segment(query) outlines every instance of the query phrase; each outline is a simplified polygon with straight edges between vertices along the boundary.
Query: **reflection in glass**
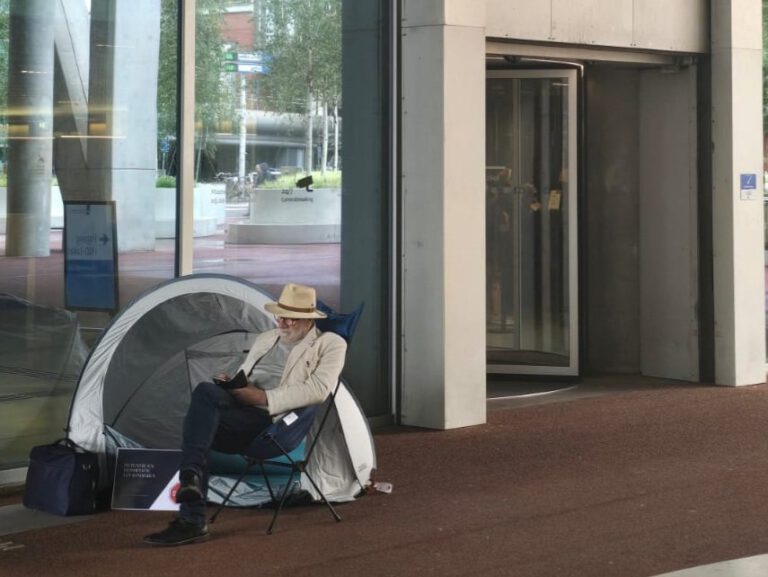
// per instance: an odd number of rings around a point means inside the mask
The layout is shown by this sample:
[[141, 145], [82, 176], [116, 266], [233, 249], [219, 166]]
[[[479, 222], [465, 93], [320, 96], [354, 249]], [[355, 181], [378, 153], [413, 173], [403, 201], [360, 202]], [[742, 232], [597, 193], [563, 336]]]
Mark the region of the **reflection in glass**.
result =
[[[261, 0], [229, 6], [212, 0], [197, 1], [197, 66], [196, 105], [197, 109], [194, 268], [196, 272], [219, 272], [242, 276], [277, 295], [284, 282], [298, 282], [315, 286], [321, 299], [339, 307], [341, 214], [340, 129], [341, 81], [341, 0]], [[310, 174], [315, 182], [309, 187], [298, 187], [296, 181]]]
[[[0, 0], [0, 421], [0, 470], [26, 465], [29, 447], [61, 437], [72, 389], [85, 356], [114, 313], [68, 308], [64, 294], [63, 203], [67, 201], [114, 201], [116, 208], [120, 308], [144, 290], [175, 276], [176, 255], [177, 178], [182, 158], [177, 144], [179, 0]], [[196, 0], [196, 117], [193, 267], [196, 272], [228, 273], [244, 277], [275, 293], [285, 281], [316, 285], [319, 297], [335, 308], [340, 306], [342, 121], [341, 82], [341, 0]], [[351, 236], [364, 239], [345, 251], [347, 309], [366, 300], [366, 317], [356, 336], [356, 355], [346, 363], [349, 379], [365, 385], [357, 392], [364, 407], [374, 415], [388, 412], [386, 298], [386, 222], [381, 208], [386, 206], [383, 123], [387, 45], [378, 0], [347, 1], [345, 21], [356, 32], [345, 36], [349, 64], [357, 68], [344, 85], [350, 141], [366, 144], [351, 152], [347, 177], [357, 194], [344, 200], [354, 219]], [[311, 173], [311, 189], [296, 187], [296, 179]]]
[[[162, 212], [157, 175], [159, 127], [171, 125], [167, 138], [175, 140], [176, 108], [159, 122], [158, 102], [175, 101], [177, 76], [175, 64], [178, 34], [163, 16], [177, 11], [178, 0], [137, 0], [130, 2], [103, 0], [0, 0], [0, 166], [0, 395], [0, 470], [25, 464], [30, 447], [62, 436], [70, 395], [88, 348], [111, 318], [111, 311], [68, 310], [64, 288], [64, 203], [113, 201], [116, 207], [117, 237], [95, 240], [89, 231], [66, 230], [90, 251], [93, 242], [117, 243], [118, 253], [119, 307], [138, 293], [174, 275], [175, 246], [157, 228], [156, 212]], [[175, 208], [175, 194], [172, 188], [169, 203]], [[100, 274], [94, 266], [93, 279]], [[175, 227], [175, 215], [168, 224]]]
[[570, 351], [569, 337], [568, 230], [569, 193], [568, 170], [568, 78], [492, 78], [488, 80], [487, 101], [486, 243], [487, 257], [487, 360], [489, 364], [568, 366]]

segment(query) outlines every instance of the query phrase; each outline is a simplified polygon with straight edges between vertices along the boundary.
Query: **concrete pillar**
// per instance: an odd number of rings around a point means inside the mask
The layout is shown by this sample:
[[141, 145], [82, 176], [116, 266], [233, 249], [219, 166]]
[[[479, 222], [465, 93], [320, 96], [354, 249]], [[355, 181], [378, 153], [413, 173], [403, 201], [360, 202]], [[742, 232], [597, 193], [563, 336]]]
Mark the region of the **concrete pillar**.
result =
[[50, 252], [50, 205], [52, 170], [54, 54], [54, 13], [48, 0], [12, 0], [10, 4], [10, 31], [8, 79], [8, 105], [9, 115], [8, 138], [7, 237], [6, 256], [48, 256]]
[[116, 200], [119, 251], [153, 250], [155, 245], [154, 203], [157, 162], [157, 109], [156, 105], [159, 59], [160, 3], [155, 0], [136, 0], [129, 2], [118, 0], [98, 0], [91, 3], [91, 65], [89, 81], [89, 138], [87, 154], [90, 184], [103, 191], [101, 198]]
[[485, 146], [485, 4], [474, 0], [433, 0], [404, 3], [402, 27], [402, 160], [404, 278], [403, 282], [403, 373], [401, 415], [402, 423], [440, 429], [475, 425], [486, 421], [485, 301], [485, 205], [484, 182]]
[[[766, 352], [765, 331], [762, 164], [762, 21], [760, 0], [712, 0], [711, 7], [713, 186], [713, 252], [715, 339], [715, 382], [724, 385], [745, 385], [766, 382]], [[742, 182], [742, 175], [755, 175], [756, 183]]]
[[[86, 160], [87, 149], [88, 101], [88, 90], [90, 68], [89, 51], [90, 10], [86, 3], [56, 0], [55, 33], [56, 75], [54, 83], [54, 96], [57, 106], [54, 121], [54, 132], [68, 137], [55, 139], [53, 153], [55, 174], [64, 200], [100, 200], [104, 190], [91, 185]], [[82, 138], [72, 138], [76, 135]]]

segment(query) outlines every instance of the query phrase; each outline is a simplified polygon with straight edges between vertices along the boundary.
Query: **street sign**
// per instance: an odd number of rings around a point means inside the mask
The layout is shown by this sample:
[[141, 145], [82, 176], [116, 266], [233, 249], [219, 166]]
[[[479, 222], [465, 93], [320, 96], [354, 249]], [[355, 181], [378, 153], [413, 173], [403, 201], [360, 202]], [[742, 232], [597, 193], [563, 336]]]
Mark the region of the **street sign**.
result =
[[266, 72], [266, 67], [262, 64], [257, 64], [233, 62], [226, 62], [224, 66], [224, 71], [227, 72], [254, 73], [258, 73], [262, 74]]
[[224, 71], [227, 72], [252, 73], [264, 74], [268, 72], [266, 64], [267, 58], [262, 52], [248, 53], [229, 51], [225, 52]]
[[237, 57], [237, 61], [243, 63], [249, 62], [254, 63], [261, 62], [263, 58], [261, 53], [238, 53]]
[[240, 53], [232, 51], [227, 51], [225, 54], [225, 61], [234, 61], [244, 63], [252, 63], [261, 62], [263, 59], [263, 55], [261, 52], [251, 53]]

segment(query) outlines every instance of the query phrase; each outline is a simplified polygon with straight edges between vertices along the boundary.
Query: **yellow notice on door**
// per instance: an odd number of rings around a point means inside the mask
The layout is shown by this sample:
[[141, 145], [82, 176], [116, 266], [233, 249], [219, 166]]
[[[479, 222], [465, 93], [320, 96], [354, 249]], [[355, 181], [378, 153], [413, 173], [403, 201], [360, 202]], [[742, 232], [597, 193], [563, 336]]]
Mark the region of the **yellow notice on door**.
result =
[[556, 189], [550, 190], [549, 196], [548, 207], [549, 211], [553, 211], [560, 210], [561, 204], [561, 191]]

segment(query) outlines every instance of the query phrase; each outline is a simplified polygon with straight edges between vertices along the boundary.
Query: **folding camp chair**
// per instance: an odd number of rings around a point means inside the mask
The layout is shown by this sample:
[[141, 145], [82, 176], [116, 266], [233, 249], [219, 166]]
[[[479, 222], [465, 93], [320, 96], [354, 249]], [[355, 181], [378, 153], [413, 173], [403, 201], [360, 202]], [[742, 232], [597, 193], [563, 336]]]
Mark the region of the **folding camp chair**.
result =
[[[267, 485], [272, 501], [277, 503], [267, 534], [271, 534], [279, 514], [290, 492], [294, 476], [303, 474], [312, 485], [332, 514], [337, 522], [343, 520], [327, 499], [311, 476], [306, 467], [334, 404], [341, 381], [340, 379], [329, 398], [314, 439], [299, 461], [293, 458], [288, 454], [298, 447], [307, 435], [314, 421], [320, 405], [314, 405], [293, 410], [269, 427], [254, 440], [243, 455], [247, 461], [246, 466], [210, 520], [212, 524], [252, 466], [258, 465]], [[350, 343], [364, 308], [363, 302], [351, 313], [340, 313], [318, 300], [317, 307], [326, 314], [326, 318], [317, 320], [316, 324], [320, 330], [334, 332]], [[289, 479], [278, 500], [267, 475], [264, 465], [290, 469]], [[285, 460], [274, 460], [282, 456]]]
[[[329, 398], [314, 439], [300, 460], [293, 459], [289, 453], [298, 447], [306, 437], [322, 405], [313, 405], [293, 410], [274, 423], [258, 436], [249, 446], [243, 455], [247, 461], [246, 466], [210, 520], [213, 524], [237, 487], [252, 467], [258, 465], [264, 478], [272, 500], [277, 504], [266, 534], [271, 534], [279, 514], [292, 489], [294, 476], [303, 474], [312, 485], [337, 522], [343, 520], [327, 499], [307, 470], [307, 465], [330, 412], [334, 405], [334, 400], [341, 381], [338, 382]], [[280, 495], [276, 496], [264, 466], [266, 465], [290, 470], [290, 476]], [[274, 460], [280, 456], [286, 460]]]

